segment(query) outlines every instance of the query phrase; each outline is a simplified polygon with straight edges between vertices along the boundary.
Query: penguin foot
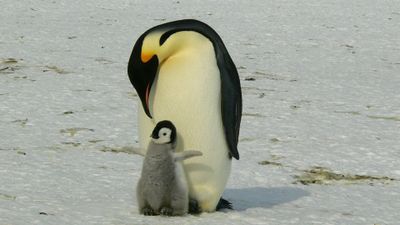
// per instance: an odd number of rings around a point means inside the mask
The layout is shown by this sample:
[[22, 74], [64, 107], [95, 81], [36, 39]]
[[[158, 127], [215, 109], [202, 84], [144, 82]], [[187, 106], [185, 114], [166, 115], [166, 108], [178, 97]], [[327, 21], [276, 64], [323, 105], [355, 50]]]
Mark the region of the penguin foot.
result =
[[156, 215], [153, 209], [149, 207], [144, 207], [143, 210], [143, 214], [146, 216], [152, 216]]
[[202, 213], [201, 212], [201, 210], [197, 200], [193, 199], [189, 199], [189, 206], [188, 213], [190, 214], [194, 214], [194, 215]]
[[173, 209], [168, 207], [164, 207], [160, 210], [160, 214], [164, 216], [172, 216], [173, 214]]
[[232, 203], [225, 199], [221, 198], [220, 199], [216, 207], [216, 211], [223, 211], [224, 209], [228, 209], [232, 210], [233, 209], [232, 204]]

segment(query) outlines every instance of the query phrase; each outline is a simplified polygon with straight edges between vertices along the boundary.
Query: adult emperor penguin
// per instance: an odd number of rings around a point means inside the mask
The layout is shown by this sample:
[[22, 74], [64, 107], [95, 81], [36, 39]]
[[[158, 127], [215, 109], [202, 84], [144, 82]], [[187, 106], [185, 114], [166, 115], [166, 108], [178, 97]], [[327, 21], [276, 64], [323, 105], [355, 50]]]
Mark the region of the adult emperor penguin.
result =
[[171, 22], [159, 25], [148, 30], [140, 36], [133, 48], [128, 65], [128, 75], [142, 103], [138, 113], [139, 119], [139, 142], [141, 149], [145, 149], [150, 139], [149, 134], [158, 121], [168, 119], [174, 123], [178, 131], [177, 151], [192, 149], [201, 151], [204, 156], [189, 159], [184, 162], [184, 167], [188, 179], [190, 199], [196, 200], [201, 211], [210, 212], [214, 211], [222, 205], [230, 205], [221, 197], [225, 187], [230, 173], [232, 157], [239, 160], [239, 155], [237, 147], [242, 110], [242, 99], [240, 82], [237, 70], [226, 48], [218, 34], [208, 25], [200, 21], [188, 19]]

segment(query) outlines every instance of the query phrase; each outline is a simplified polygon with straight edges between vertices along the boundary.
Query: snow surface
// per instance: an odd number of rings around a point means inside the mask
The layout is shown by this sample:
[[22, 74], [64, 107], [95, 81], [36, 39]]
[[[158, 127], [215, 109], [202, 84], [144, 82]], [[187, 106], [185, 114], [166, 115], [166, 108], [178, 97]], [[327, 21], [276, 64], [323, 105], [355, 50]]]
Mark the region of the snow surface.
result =
[[[295, 1], [282, 0], [262, 1], [149, 1], [122, 0], [50, 1], [1, 1], [0, 19], [0, 225], [49, 224], [350, 224], [400, 224], [400, 1], [346, 0], [333, 1], [325, 0]], [[175, 218], [159, 217], [146, 217], [138, 214], [135, 193], [135, 187], [141, 169], [142, 157], [126, 153], [137, 144], [137, 97], [127, 77], [126, 68], [133, 44], [141, 33], [154, 25], [181, 18], [195, 18], [210, 24], [222, 37], [239, 70], [243, 88], [244, 110], [239, 148], [242, 159], [233, 162], [232, 174], [224, 196], [233, 203], [236, 210]], [[327, 181], [323, 184], [304, 185], [298, 180], [304, 172], [317, 166], [323, 167], [335, 174], [372, 176], [383, 178], [357, 181]]]

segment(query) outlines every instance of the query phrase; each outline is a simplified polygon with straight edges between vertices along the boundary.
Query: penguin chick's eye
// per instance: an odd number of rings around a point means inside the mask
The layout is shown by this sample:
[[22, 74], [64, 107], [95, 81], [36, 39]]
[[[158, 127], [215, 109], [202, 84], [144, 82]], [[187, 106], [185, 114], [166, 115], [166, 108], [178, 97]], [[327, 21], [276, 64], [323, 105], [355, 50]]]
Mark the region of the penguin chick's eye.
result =
[[168, 138], [171, 134], [171, 130], [167, 128], [162, 128], [159, 132], [159, 137], [161, 137]]

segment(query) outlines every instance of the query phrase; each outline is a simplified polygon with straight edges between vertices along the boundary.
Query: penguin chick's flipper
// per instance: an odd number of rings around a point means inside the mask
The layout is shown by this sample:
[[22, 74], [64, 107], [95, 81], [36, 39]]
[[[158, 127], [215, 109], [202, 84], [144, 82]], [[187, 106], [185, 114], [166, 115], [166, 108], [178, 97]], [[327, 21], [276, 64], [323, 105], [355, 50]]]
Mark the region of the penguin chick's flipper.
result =
[[124, 152], [135, 154], [145, 157], [146, 153], [146, 150], [139, 147], [132, 147], [129, 146], [121, 148]]
[[189, 201], [188, 213], [194, 215], [196, 215], [201, 213], [201, 210], [197, 200], [190, 198]]
[[233, 209], [232, 204], [232, 203], [225, 199], [221, 198], [220, 199], [216, 207], [216, 211], [221, 211], [225, 209], [229, 209], [231, 210]]
[[202, 156], [202, 152], [193, 150], [186, 150], [186, 151], [174, 153], [174, 160], [177, 161], [185, 160], [186, 159], [197, 156]]

